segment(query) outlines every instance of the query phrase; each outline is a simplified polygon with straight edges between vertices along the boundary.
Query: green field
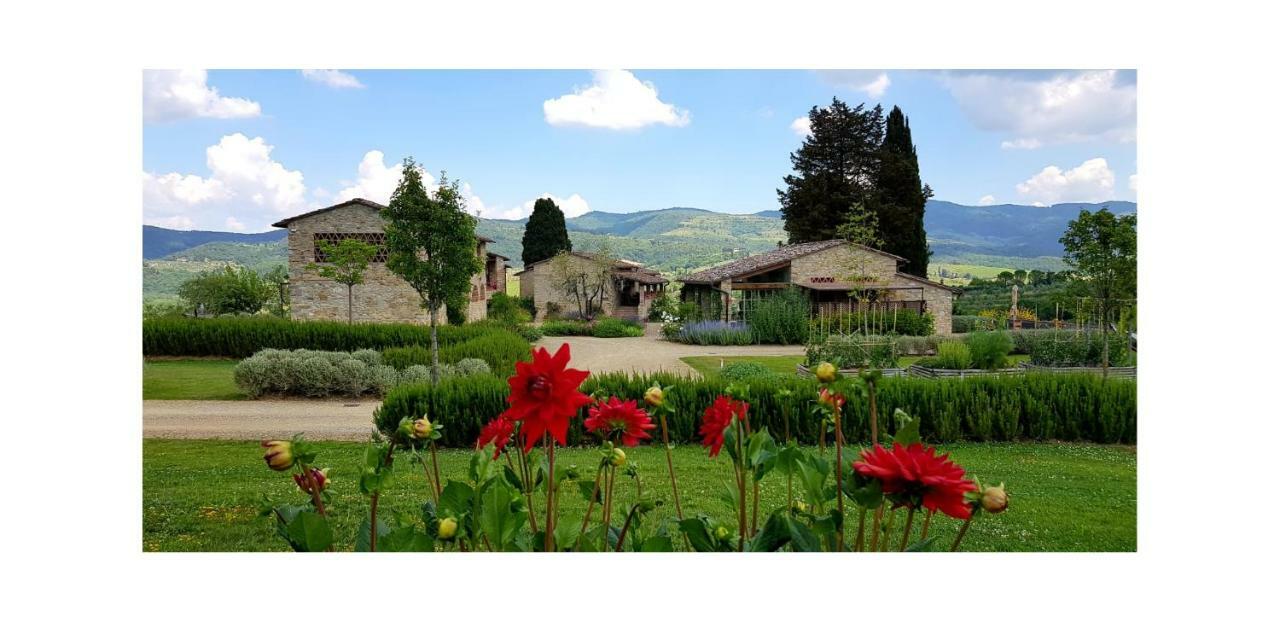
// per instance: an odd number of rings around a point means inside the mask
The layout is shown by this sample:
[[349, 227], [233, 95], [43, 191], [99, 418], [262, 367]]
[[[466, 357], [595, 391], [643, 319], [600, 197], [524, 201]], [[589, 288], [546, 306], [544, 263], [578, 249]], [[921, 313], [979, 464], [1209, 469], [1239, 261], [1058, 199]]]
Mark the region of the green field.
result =
[[[1133, 447], [1077, 444], [965, 443], [945, 447], [960, 464], [986, 482], [1006, 482], [1012, 502], [1006, 514], [983, 517], [972, 525], [964, 549], [971, 551], [1134, 551], [1136, 547], [1136, 453]], [[280, 551], [288, 549], [275, 535], [270, 520], [258, 517], [258, 503], [264, 493], [275, 501], [303, 500], [289, 476], [266, 469], [257, 442], [191, 441], [148, 439], [143, 444], [143, 550], [148, 551]], [[358, 493], [357, 480], [364, 445], [360, 443], [320, 442], [319, 466], [331, 467], [333, 501], [328, 506], [341, 549], [349, 550], [357, 527], [368, 511], [367, 500]], [[731, 522], [734, 512], [720, 500], [720, 492], [733, 470], [726, 456], [711, 460], [701, 446], [679, 446], [674, 453], [685, 514], [703, 513]], [[397, 463], [397, 479], [382, 499], [379, 509], [417, 517], [420, 504], [430, 496], [420, 469], [402, 458]], [[663, 453], [656, 445], [627, 449], [629, 460], [638, 466], [644, 490], [667, 502], [671, 495]], [[774, 508], [786, 503], [785, 479], [773, 473], [762, 482], [761, 508]], [[441, 450], [440, 467], [445, 478], [464, 472], [471, 453], [463, 450]], [[565, 449], [557, 452], [557, 462], [576, 464], [586, 473], [598, 455], [594, 449]], [[585, 503], [573, 488], [563, 489], [561, 519], [581, 519]], [[938, 516], [931, 531], [950, 541], [960, 522]], [[623, 477], [618, 482], [618, 508], [625, 508], [635, 496], [634, 484]], [[656, 511], [661, 516], [675, 515], [668, 502]]]
[[213, 359], [178, 359], [174, 360], [149, 360], [144, 362], [143, 373], [143, 400], [230, 400], [247, 399], [247, 395], [236, 386], [233, 374], [237, 361]]

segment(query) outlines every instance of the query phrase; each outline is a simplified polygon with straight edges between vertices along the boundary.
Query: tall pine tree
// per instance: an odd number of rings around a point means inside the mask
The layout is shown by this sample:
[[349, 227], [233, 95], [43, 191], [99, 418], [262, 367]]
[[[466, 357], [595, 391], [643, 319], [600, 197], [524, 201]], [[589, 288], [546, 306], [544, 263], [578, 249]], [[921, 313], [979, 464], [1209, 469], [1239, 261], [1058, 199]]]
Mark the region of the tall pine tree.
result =
[[837, 238], [836, 230], [848, 217], [855, 205], [870, 205], [874, 203], [884, 134], [883, 110], [879, 105], [869, 110], [862, 104], [852, 108], [834, 97], [831, 105], [824, 108], [813, 107], [809, 113], [811, 133], [799, 149], [790, 155], [795, 174], [784, 177], [786, 188], [778, 191], [784, 223], [791, 244]]
[[533, 210], [526, 224], [522, 239], [522, 261], [525, 266], [553, 257], [562, 251], [572, 251], [572, 245], [567, 232], [563, 213], [552, 199], [543, 197], [536, 200]]
[[925, 236], [924, 223], [925, 203], [933, 192], [921, 182], [917, 156], [908, 120], [899, 107], [895, 106], [887, 116], [883, 142], [880, 151], [880, 166], [876, 184], [879, 194], [876, 210], [884, 243], [883, 250], [906, 258], [905, 272], [923, 277], [927, 276], [928, 263], [930, 254]]

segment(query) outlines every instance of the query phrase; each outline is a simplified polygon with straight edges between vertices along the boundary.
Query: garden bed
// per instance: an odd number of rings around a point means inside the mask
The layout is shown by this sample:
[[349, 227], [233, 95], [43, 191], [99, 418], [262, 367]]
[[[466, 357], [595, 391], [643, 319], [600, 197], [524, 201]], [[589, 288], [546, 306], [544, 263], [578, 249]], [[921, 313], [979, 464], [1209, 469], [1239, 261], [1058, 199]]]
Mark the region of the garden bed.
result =
[[[899, 377], [906, 376], [907, 372], [906, 368], [888, 368], [880, 370], [883, 377]], [[796, 375], [803, 377], [814, 377], [813, 371], [802, 363], [796, 365]], [[846, 376], [851, 376], [856, 375], [862, 370], [857, 368], [840, 369], [839, 373]]]
[[[1099, 366], [1091, 366], [1059, 367], [1035, 365], [1028, 362], [1020, 362], [1019, 367], [1029, 373], [1044, 373], [1061, 374], [1084, 373], [1103, 375], [1103, 368]], [[1136, 379], [1137, 371], [1136, 366], [1112, 366], [1107, 368], [1107, 377]]]
[[1024, 370], [1020, 368], [1009, 368], [993, 370], [971, 369], [943, 369], [926, 367], [918, 364], [907, 367], [907, 375], [915, 377], [928, 378], [962, 378], [982, 376], [986, 377], [995, 376], [1010, 376], [1022, 374]]

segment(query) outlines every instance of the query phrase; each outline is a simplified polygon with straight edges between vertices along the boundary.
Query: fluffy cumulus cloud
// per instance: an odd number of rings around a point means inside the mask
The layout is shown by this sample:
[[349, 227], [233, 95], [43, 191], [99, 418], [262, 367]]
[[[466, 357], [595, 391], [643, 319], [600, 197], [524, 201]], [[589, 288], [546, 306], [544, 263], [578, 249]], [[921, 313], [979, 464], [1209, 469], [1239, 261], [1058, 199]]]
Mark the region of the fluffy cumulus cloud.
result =
[[1132, 142], [1136, 135], [1136, 84], [1131, 73], [1112, 70], [1044, 74], [1040, 72], [966, 72], [942, 74], [941, 80], [968, 118], [979, 128], [1005, 135], [1000, 145], [1006, 149], [1035, 149], [1045, 145], [1096, 140]]
[[1016, 185], [1016, 190], [1020, 196], [1036, 205], [1041, 206], [1064, 202], [1098, 202], [1113, 199], [1115, 195], [1115, 175], [1104, 158], [1093, 158], [1074, 168], [1065, 171], [1056, 166], [1047, 166], [1040, 172], [1023, 182]]
[[[384, 152], [377, 150], [371, 150], [364, 155], [357, 167], [357, 177], [354, 181], [346, 182], [344, 188], [337, 193], [336, 202], [341, 202], [357, 198], [361, 198], [384, 204], [388, 202], [398, 184], [403, 172], [403, 164], [399, 162], [389, 167], [385, 162]], [[435, 184], [435, 180], [423, 170], [423, 184], [429, 187]]]
[[542, 198], [549, 198], [554, 201], [564, 214], [566, 218], [580, 216], [590, 211], [590, 207], [587, 201], [580, 195], [576, 193], [564, 198], [548, 193], [544, 193], [517, 206], [507, 207], [495, 205], [487, 206], [471, 193], [469, 185], [464, 184], [463, 189], [464, 198], [468, 200], [468, 207], [470, 212], [484, 218], [510, 220], [517, 220], [528, 217], [532, 213], [536, 200]]
[[809, 116], [802, 116], [793, 120], [790, 125], [790, 129], [800, 137], [806, 137], [812, 134]]
[[827, 83], [844, 88], [861, 92], [871, 98], [880, 99], [892, 83], [886, 71], [877, 70], [823, 70], [818, 73]]
[[977, 203], [981, 206], [987, 206], [995, 204], [996, 200], [994, 196], [990, 194], [988, 194], [981, 197]]
[[233, 216], [226, 217], [225, 224], [226, 228], [231, 231], [241, 232], [246, 229], [245, 225]]
[[1138, 175], [1139, 174], [1135, 173], [1129, 176], [1128, 184], [1129, 190], [1136, 193], [1138, 190]]
[[143, 77], [143, 104], [144, 120], [148, 122], [162, 122], [199, 117], [208, 117], [221, 119], [255, 117], [262, 113], [259, 103], [243, 98], [222, 96], [217, 89], [207, 84], [207, 72], [203, 70], [146, 70]]
[[544, 119], [553, 126], [580, 126], [618, 130], [633, 130], [652, 125], [682, 127], [689, 123], [689, 112], [660, 100], [657, 88], [650, 82], [638, 80], [631, 72], [623, 70], [599, 70], [593, 72], [593, 82], [590, 86], [574, 88], [574, 92], [557, 98], [543, 101]]
[[364, 86], [354, 75], [335, 69], [307, 69], [301, 71], [302, 75], [308, 80], [319, 83], [332, 88], [344, 89], [349, 88], [364, 88]]
[[244, 229], [250, 226], [261, 229], [276, 218], [299, 211], [308, 206], [302, 172], [288, 168], [273, 159], [271, 154], [274, 147], [260, 137], [253, 138], [237, 133], [225, 136], [216, 144], [206, 148], [207, 176], [172, 172], [160, 174], [143, 172], [143, 193], [144, 219], [148, 224], [187, 229], [195, 227]]

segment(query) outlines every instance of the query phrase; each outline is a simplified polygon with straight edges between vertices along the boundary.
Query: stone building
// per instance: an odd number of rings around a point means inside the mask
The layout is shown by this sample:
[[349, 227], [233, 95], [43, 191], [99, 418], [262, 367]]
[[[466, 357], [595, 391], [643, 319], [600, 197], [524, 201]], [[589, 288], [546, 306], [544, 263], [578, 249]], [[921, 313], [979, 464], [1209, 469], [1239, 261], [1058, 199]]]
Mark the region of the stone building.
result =
[[[665, 289], [669, 281], [658, 272], [635, 262], [619, 259], [613, 261], [612, 278], [603, 294], [600, 307], [603, 314], [626, 319], [642, 320], [647, 317], [650, 305]], [[526, 265], [524, 269], [516, 274], [520, 281], [520, 296], [532, 299], [539, 319], [545, 319], [547, 315], [559, 312], [572, 313], [577, 310], [578, 304], [574, 296], [567, 293], [556, 276], [556, 257]], [[597, 257], [591, 253], [569, 252], [564, 260], [569, 262], [568, 269], [572, 271], [592, 271]]]
[[694, 302], [713, 313], [729, 317], [734, 307], [792, 286], [800, 287], [808, 293], [814, 315], [853, 312], [870, 309], [932, 314], [936, 333], [949, 335], [952, 331], [952, 305], [958, 290], [933, 281], [898, 271], [899, 265], [905, 262], [904, 258], [872, 248], [840, 240], [827, 240], [779, 247], [775, 250], [733, 261], [680, 278], [682, 284], [681, 300]]
[[[281, 220], [272, 226], [287, 229], [290, 305], [293, 319], [346, 321], [347, 317], [347, 287], [308, 270], [305, 265], [324, 260], [318, 246], [321, 241], [336, 243], [345, 238], [355, 238], [382, 247], [367, 269], [364, 283], [353, 287], [352, 314], [355, 322], [378, 322], [427, 323], [428, 318], [416, 291], [386, 267], [384, 221], [379, 213], [385, 206], [365, 199], [353, 199], [348, 201]], [[487, 301], [496, 292], [505, 290], [507, 258], [487, 251], [487, 245], [493, 240], [477, 236], [476, 255], [484, 259], [484, 269], [473, 276], [466, 314], [468, 322], [483, 319], [487, 316]]]

